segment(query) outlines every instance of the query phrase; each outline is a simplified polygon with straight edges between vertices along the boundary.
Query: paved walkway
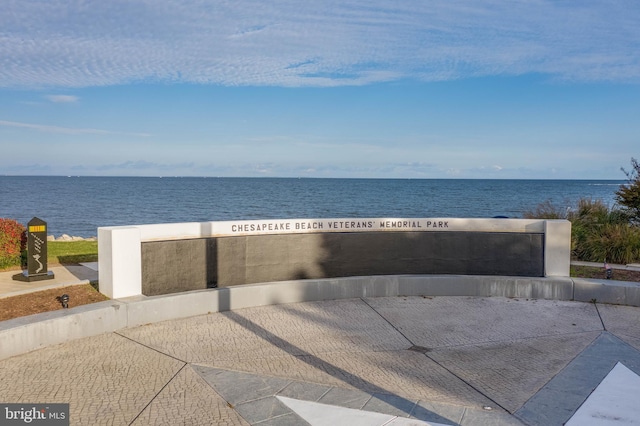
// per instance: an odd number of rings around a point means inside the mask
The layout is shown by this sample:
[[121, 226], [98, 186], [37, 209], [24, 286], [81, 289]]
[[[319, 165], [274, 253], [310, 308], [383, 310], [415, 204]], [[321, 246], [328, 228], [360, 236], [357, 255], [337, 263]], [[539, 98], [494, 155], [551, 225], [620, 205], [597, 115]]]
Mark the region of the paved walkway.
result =
[[0, 298], [9, 297], [52, 288], [64, 287], [70, 285], [85, 284], [98, 280], [97, 262], [76, 265], [61, 265], [50, 267], [47, 270], [53, 272], [55, 278], [41, 281], [25, 282], [14, 280], [13, 276], [22, 272], [19, 270], [0, 272]]
[[[359, 425], [384, 424], [363, 422], [375, 413], [385, 413], [388, 424], [424, 424], [419, 421], [450, 425], [561, 425], [567, 421], [618, 362], [640, 375], [640, 308], [562, 301], [459, 297], [395, 297], [352, 299], [267, 306], [168, 321], [77, 340], [0, 361], [0, 402], [39, 403], [69, 402], [71, 424], [102, 425], [213, 425]], [[321, 423], [336, 412], [334, 406], [360, 411], [340, 411], [338, 423]]]
[[[640, 308], [561, 301], [458, 297], [398, 297], [353, 299], [268, 306], [163, 322], [72, 341], [0, 361], [0, 403], [70, 403], [71, 424], [110, 425], [178, 424], [299, 425], [416, 425], [420, 424], [445, 425], [561, 425], [568, 421], [619, 361], [634, 374], [640, 374]], [[97, 280], [96, 264], [80, 266], [55, 266], [53, 280], [27, 283], [10, 279], [17, 271], [0, 273], [0, 297]]]

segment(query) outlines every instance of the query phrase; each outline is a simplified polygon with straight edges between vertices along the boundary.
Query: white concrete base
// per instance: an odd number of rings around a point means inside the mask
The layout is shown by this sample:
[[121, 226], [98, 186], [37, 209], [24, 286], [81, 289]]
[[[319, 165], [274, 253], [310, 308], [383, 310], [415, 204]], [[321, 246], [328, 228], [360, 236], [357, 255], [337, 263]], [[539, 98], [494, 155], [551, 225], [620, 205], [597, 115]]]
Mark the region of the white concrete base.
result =
[[605, 303], [610, 304], [619, 304], [631, 306], [640, 306], [640, 283], [632, 282], [626, 282], [611, 280], [584, 279], [574, 278], [574, 298], [576, 301]]
[[115, 227], [113, 228], [98, 228], [99, 277], [100, 287], [100, 292], [112, 299], [128, 297], [142, 294], [141, 238], [140, 231], [137, 227]]
[[72, 308], [49, 312], [0, 322], [0, 360], [53, 345], [77, 339], [115, 331], [127, 327], [126, 306], [117, 301], [106, 301]]
[[212, 290], [203, 290], [142, 298], [134, 298], [135, 302], [128, 305], [128, 327], [208, 313], [277, 304], [353, 298], [411, 296], [467, 296], [488, 297], [492, 296], [540, 299], [571, 300], [573, 296], [573, 284], [569, 278], [535, 278], [480, 276], [425, 276], [375, 276], [277, 282], [237, 286]]
[[544, 249], [545, 253], [545, 276], [561, 276], [568, 277], [570, 273], [571, 239], [571, 222], [564, 220], [548, 220], [544, 222], [545, 229], [544, 233], [545, 237]]

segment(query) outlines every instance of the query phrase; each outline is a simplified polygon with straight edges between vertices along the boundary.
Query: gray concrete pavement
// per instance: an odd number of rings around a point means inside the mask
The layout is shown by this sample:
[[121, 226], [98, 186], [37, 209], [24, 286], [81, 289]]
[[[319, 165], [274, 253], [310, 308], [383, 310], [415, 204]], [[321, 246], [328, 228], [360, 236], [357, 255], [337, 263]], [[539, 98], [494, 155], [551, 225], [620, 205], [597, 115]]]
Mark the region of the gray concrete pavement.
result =
[[71, 424], [114, 425], [178, 424], [299, 425], [310, 424], [285, 403], [288, 398], [311, 402], [337, 406], [448, 425], [560, 425], [566, 422], [618, 360], [640, 375], [640, 308], [565, 301], [462, 297], [377, 297], [298, 303], [256, 307], [155, 323], [71, 341], [0, 361], [0, 402], [70, 402]]
[[22, 272], [19, 270], [0, 272], [0, 298], [9, 297], [48, 289], [80, 284], [86, 284], [98, 280], [97, 263], [95, 264], [67, 265], [58, 265], [47, 268], [54, 274], [54, 278], [48, 280], [29, 282], [25, 282], [14, 280], [13, 276]]
[[[368, 297], [253, 307], [131, 327], [75, 340], [71, 333], [67, 342], [9, 358], [0, 356], [0, 403], [69, 402], [72, 424], [162, 424], [319, 425], [332, 406], [358, 410], [363, 425], [372, 413], [383, 413], [392, 418], [452, 425], [561, 425], [567, 421], [618, 361], [640, 375], [640, 308], [593, 303], [496, 297]], [[0, 297], [89, 282], [99, 279], [94, 265], [54, 266], [55, 280], [27, 283], [11, 280], [14, 271], [0, 273]], [[110, 321], [96, 308], [85, 314], [65, 317], [51, 325], [64, 326], [65, 321]], [[316, 403], [313, 422], [306, 421], [291, 408], [303, 403]], [[589, 286], [616, 284], [615, 290], [635, 289], [636, 284], [590, 281]], [[172, 297], [166, 303], [182, 303], [192, 297]], [[590, 295], [587, 299], [607, 300]]]

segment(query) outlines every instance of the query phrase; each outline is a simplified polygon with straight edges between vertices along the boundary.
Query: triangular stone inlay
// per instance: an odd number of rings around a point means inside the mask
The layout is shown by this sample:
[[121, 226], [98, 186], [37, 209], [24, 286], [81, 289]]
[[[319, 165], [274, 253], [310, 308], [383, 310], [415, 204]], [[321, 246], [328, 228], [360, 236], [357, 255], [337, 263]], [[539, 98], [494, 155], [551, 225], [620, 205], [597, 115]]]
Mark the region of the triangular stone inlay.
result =
[[[609, 332], [603, 332], [598, 338], [528, 401], [515, 415], [526, 423], [539, 425], [564, 424], [570, 420], [596, 388], [603, 382], [617, 364], [621, 363], [635, 374], [640, 374], [640, 352]], [[638, 393], [633, 393], [636, 401]], [[609, 423], [595, 423], [599, 424], [611, 424]]]
[[640, 395], [640, 376], [618, 362], [613, 369], [603, 380], [566, 424], [568, 426], [591, 425], [595, 424], [610, 425], [640, 425], [640, 407], [638, 403], [638, 395]]
[[399, 417], [387, 414], [377, 413], [306, 401], [279, 396], [275, 397], [294, 411], [298, 415], [313, 426], [380, 426], [384, 425], [405, 426], [446, 426], [439, 423], [426, 422], [418, 420]]

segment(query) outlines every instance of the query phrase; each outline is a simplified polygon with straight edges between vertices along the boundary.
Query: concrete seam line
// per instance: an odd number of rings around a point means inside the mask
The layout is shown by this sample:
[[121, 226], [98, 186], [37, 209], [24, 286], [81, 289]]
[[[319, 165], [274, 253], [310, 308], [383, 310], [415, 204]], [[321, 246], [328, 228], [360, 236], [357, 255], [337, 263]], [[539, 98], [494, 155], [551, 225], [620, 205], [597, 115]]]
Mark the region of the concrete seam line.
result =
[[184, 364], [164, 385], [150, 400], [135, 417], [129, 424], [131, 426], [153, 402], [162, 392], [177, 376], [187, 365], [187, 363], [184, 363]]
[[593, 303], [599, 318], [602, 325], [603, 331], [608, 331], [604, 322], [602, 316], [599, 311], [598, 304], [595, 302]]

